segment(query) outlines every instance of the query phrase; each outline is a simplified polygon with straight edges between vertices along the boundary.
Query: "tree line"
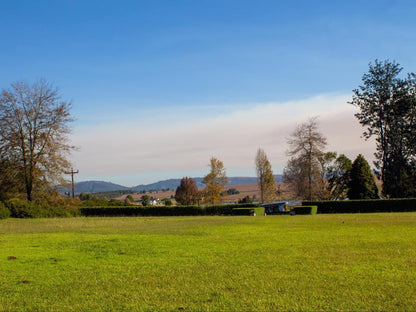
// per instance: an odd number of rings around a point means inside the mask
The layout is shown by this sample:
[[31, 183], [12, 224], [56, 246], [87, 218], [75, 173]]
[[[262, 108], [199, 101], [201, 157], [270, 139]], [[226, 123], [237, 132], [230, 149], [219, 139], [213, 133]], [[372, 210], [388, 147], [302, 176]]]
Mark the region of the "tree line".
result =
[[288, 142], [290, 147], [289, 153], [290, 159], [284, 171], [284, 177], [290, 184], [299, 197], [308, 199], [373, 198], [383, 197], [388, 198], [397, 198], [416, 197], [416, 77], [414, 73], [407, 74], [406, 78], [399, 78], [402, 68], [395, 62], [375, 60], [373, 64], [369, 63], [369, 71], [362, 76], [363, 84], [353, 91], [353, 97], [350, 103], [360, 110], [355, 116], [364, 128], [363, 137], [367, 139], [374, 137], [376, 142], [375, 163], [375, 173], [382, 183], [380, 195], [374, 183], [374, 177], [368, 164], [362, 155], [358, 155], [353, 164], [344, 154], [336, 158], [336, 153], [325, 153], [326, 139], [319, 132], [316, 119], [311, 119], [297, 128], [292, 134]]
[[[283, 173], [284, 180], [289, 184], [294, 195], [298, 198], [311, 200], [316, 199], [370, 199], [383, 197], [388, 198], [395, 198], [416, 197], [416, 77], [414, 73], [407, 74], [406, 78], [399, 78], [402, 68], [395, 62], [375, 60], [373, 64], [369, 63], [369, 71], [362, 76], [363, 84], [353, 91], [351, 104], [357, 107], [360, 111], [354, 115], [364, 128], [363, 136], [366, 140], [374, 136], [376, 141], [375, 166], [376, 170], [372, 171], [364, 156], [359, 154], [353, 162], [343, 154], [338, 156], [336, 152], [326, 152], [327, 140], [319, 130], [318, 121], [316, 117], [296, 127], [288, 140], [289, 149], [287, 153], [289, 158]], [[255, 164], [261, 197], [260, 202], [270, 202], [277, 198], [279, 193], [276, 189], [270, 162], [263, 149], [258, 149], [255, 160]], [[204, 194], [199, 193], [189, 177], [178, 189], [177, 193], [186, 194], [187, 185], [191, 185], [194, 189], [194, 196], [200, 198]], [[215, 197], [218, 201], [220, 184], [213, 185], [207, 184], [206, 190], [210, 189], [211, 194], [207, 198], [208, 203], [213, 197], [212, 192], [217, 189]], [[377, 187], [374, 174], [382, 181], [381, 193]], [[180, 194], [177, 202], [183, 202]]]
[[[353, 91], [352, 99], [350, 103], [359, 109], [355, 116], [364, 128], [363, 137], [367, 139], [374, 137], [376, 142], [375, 165], [375, 173], [382, 183], [382, 188], [380, 194], [376, 186], [373, 173], [362, 155], [358, 155], [353, 162], [344, 155], [326, 151], [327, 140], [320, 132], [317, 118], [312, 118], [295, 128], [287, 142], [289, 147], [288, 154], [289, 159], [283, 172], [285, 180], [298, 198], [307, 199], [375, 198], [380, 195], [386, 198], [416, 197], [416, 74], [408, 73], [405, 78], [399, 77], [403, 69], [397, 62], [377, 60], [369, 64], [369, 71], [362, 76], [363, 84]], [[59, 196], [52, 186], [62, 183], [64, 174], [72, 167], [67, 157], [73, 148], [69, 142], [70, 125], [73, 120], [70, 113], [71, 103], [62, 99], [60, 90], [45, 80], [39, 80], [31, 85], [26, 82], [12, 83], [10, 87], [2, 90], [0, 97], [0, 200], [16, 197], [25, 197], [29, 201], [47, 196]], [[210, 171], [204, 178], [205, 189], [199, 192], [192, 178], [185, 177], [176, 191], [176, 199], [179, 204], [191, 204], [203, 202], [214, 204], [221, 202], [224, 186], [228, 183], [223, 162], [212, 156], [210, 160]], [[270, 161], [263, 149], [259, 148], [255, 158], [255, 165], [262, 202], [271, 202], [279, 196], [279, 190], [276, 190]]]
[[310, 200], [323, 199], [372, 199], [379, 198], [379, 194], [374, 175], [368, 163], [360, 153], [353, 162], [348, 157], [343, 154], [338, 156], [336, 152], [325, 152], [325, 148], [327, 144], [325, 137], [319, 131], [317, 118], [311, 118], [308, 122], [304, 123], [295, 129], [288, 141], [290, 148], [287, 154], [291, 156], [284, 170], [283, 176], [284, 180], [288, 183], [294, 195], [298, 198]]

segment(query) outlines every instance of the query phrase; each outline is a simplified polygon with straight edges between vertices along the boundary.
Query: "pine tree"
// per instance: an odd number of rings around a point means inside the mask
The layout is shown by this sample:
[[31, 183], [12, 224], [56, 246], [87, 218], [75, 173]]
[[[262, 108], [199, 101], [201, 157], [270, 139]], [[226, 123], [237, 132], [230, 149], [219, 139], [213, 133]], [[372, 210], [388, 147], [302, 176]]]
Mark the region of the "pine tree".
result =
[[378, 190], [376, 185], [374, 176], [368, 163], [363, 156], [359, 154], [354, 161], [350, 173], [350, 177], [348, 195], [349, 199], [375, 199], [379, 198], [378, 194]]

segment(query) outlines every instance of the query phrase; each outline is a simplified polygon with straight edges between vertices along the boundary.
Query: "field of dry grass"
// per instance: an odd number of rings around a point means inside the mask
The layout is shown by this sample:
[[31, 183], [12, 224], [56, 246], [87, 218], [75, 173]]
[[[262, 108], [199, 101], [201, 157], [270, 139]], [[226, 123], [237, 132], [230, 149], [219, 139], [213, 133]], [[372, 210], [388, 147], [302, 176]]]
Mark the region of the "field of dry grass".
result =
[[[225, 187], [225, 190], [231, 189], [235, 189], [239, 191], [239, 194], [228, 195], [223, 197], [225, 202], [233, 202], [243, 198], [247, 196], [254, 197], [258, 199], [260, 198], [260, 192], [258, 184], [243, 184], [241, 185], [230, 185]], [[140, 200], [141, 196], [146, 195], [159, 199], [170, 198], [175, 195], [175, 190], [168, 190], [166, 191], [158, 191], [146, 192], [145, 194], [137, 193], [132, 194], [133, 199], [136, 201]], [[287, 184], [280, 182], [276, 182], [276, 189], [280, 191], [280, 199], [290, 199], [290, 193]], [[117, 199], [121, 200], [125, 199], [127, 195], [123, 195], [117, 198]]]

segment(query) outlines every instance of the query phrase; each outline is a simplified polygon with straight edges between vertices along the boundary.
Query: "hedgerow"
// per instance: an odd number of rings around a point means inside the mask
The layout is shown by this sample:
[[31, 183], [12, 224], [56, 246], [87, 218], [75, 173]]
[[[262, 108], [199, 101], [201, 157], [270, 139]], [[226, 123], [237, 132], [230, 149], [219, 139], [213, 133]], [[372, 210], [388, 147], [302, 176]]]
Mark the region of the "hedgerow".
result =
[[302, 206], [293, 206], [292, 209], [295, 213], [297, 215], [309, 215], [316, 214], [317, 212], [317, 206], [315, 205], [307, 205], [309, 206], [304, 205]]
[[304, 206], [309, 206], [314, 205], [318, 206], [318, 213], [326, 214], [327, 213], [358, 213], [393, 212], [412, 212], [416, 211], [416, 198], [407, 198], [405, 199], [374, 199], [358, 200], [326, 201], [303, 201], [302, 204]]
[[251, 215], [260, 216], [264, 216], [265, 212], [265, 208], [263, 207], [257, 207], [255, 208], [234, 208], [232, 212], [234, 216], [235, 215]]
[[234, 215], [233, 210], [237, 208], [257, 208], [260, 206], [256, 204], [233, 204], [231, 205], [221, 205], [199, 206], [133, 206], [101, 207], [84, 207], [80, 208], [81, 215], [86, 216], [192, 216], [215, 215]]

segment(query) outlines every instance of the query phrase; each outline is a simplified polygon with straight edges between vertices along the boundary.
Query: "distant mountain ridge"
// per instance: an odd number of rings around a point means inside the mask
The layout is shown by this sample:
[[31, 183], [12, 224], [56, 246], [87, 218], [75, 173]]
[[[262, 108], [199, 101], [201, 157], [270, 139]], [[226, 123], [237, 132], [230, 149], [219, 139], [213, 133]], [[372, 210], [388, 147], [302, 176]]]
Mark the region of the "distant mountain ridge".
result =
[[82, 181], [84, 182], [79, 182], [75, 184], [75, 190], [77, 194], [84, 192], [86, 193], [90, 193], [105, 192], [119, 190], [127, 190], [131, 188], [127, 187], [113, 183], [109, 182], [99, 181]]
[[[133, 187], [128, 187], [113, 183], [109, 182], [99, 181], [85, 181], [76, 183], [75, 187], [75, 191], [78, 195], [83, 192], [86, 193], [93, 193], [113, 191], [124, 190], [142, 191], [145, 190], [159, 190], [168, 189], [175, 190], [179, 186], [181, 179], [170, 179], [166, 180], [159, 181], [155, 183], [138, 185]], [[226, 185], [233, 185], [250, 184], [257, 183], [258, 181], [257, 177], [228, 177], [229, 183]], [[197, 178], [193, 178], [197, 183], [198, 188], [202, 188], [205, 186], [201, 183], [203, 180], [203, 178], [199, 177]], [[282, 175], [274, 175], [276, 182], [282, 182], [283, 180]]]

